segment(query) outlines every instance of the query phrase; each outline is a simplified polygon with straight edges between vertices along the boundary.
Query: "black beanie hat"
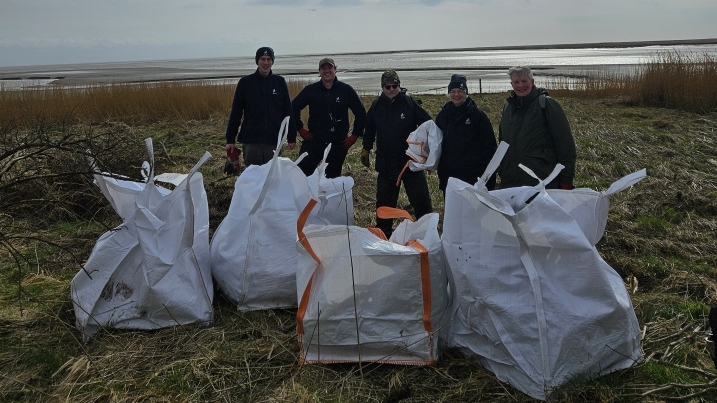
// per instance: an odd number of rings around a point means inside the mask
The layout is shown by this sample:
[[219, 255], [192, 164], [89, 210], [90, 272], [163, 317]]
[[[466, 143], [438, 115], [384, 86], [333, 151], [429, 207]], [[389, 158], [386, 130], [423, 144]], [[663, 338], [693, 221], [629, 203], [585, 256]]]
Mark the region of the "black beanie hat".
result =
[[451, 77], [450, 82], [448, 86], [448, 92], [455, 88], [458, 88], [462, 90], [467, 93], [468, 91], [467, 84], [467, 80], [465, 76], [463, 75], [457, 74], [453, 74]]
[[261, 47], [257, 51], [256, 50], [255, 61], [258, 66], [258, 60], [263, 56], [269, 56], [272, 60], [273, 63], [275, 59], [275, 58], [273, 49], [269, 47]]

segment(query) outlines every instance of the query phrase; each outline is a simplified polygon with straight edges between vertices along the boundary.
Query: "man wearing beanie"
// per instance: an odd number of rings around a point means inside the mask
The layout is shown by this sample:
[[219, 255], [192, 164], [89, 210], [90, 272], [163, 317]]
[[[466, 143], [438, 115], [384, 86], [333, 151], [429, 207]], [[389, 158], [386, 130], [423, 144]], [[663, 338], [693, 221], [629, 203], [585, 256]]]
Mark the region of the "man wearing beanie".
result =
[[[401, 181], [417, 219], [432, 212], [431, 200], [425, 175], [423, 171], [414, 172], [409, 169], [404, 169], [409, 159], [406, 153], [408, 136], [421, 124], [431, 119], [430, 115], [401, 88], [398, 74], [393, 70], [386, 70], [381, 77], [382, 94], [372, 104], [367, 115], [367, 123], [363, 143], [361, 161], [364, 166], [370, 167], [370, 152], [376, 142], [375, 168], [378, 173], [376, 191], [376, 207], [397, 207]], [[383, 231], [387, 238], [391, 236], [393, 229], [393, 219], [383, 219], [376, 217], [376, 226]]]
[[[366, 110], [355, 90], [349, 85], [340, 81], [336, 77], [336, 65], [333, 59], [328, 57], [319, 60], [319, 68], [320, 80], [304, 87], [292, 102], [293, 112], [296, 119], [296, 126], [302, 139], [300, 154], [309, 153], [298, 165], [307, 176], [311, 175], [321, 161], [326, 148], [330, 143], [332, 146], [326, 160], [328, 165], [325, 171], [326, 178], [334, 178], [341, 175], [343, 164], [349, 149], [363, 133], [366, 115]], [[307, 124], [301, 121], [301, 111], [309, 105], [309, 114]], [[348, 110], [351, 110], [354, 117], [353, 132], [348, 136], [350, 127]]]
[[[272, 68], [275, 58], [273, 49], [269, 47], [261, 47], [256, 51], [255, 60], [258, 69], [252, 74], [241, 78], [238, 83], [234, 96], [226, 132], [226, 148], [229, 158], [238, 158], [239, 152], [235, 145], [237, 141], [243, 144], [245, 165], [261, 165], [272, 159], [274, 154], [281, 124], [285, 116], [292, 116], [291, 102], [287, 85], [283, 77], [272, 73]], [[289, 120], [288, 148], [294, 148], [296, 136], [295, 132], [294, 119]]]
[[[440, 189], [444, 195], [449, 177], [454, 177], [470, 184], [475, 184], [486, 168], [497, 148], [495, 136], [491, 122], [487, 116], [468, 95], [467, 78], [463, 75], [455, 74], [451, 77], [448, 87], [448, 96], [450, 100], [443, 106], [436, 119], [436, 123], [443, 133], [443, 140], [441, 146], [441, 155], [437, 169]], [[486, 184], [489, 190], [494, 190], [496, 179], [494, 174]]]
[[557, 188], [569, 190], [573, 188], [573, 180], [575, 172], [576, 148], [569, 124], [564, 112], [556, 100], [548, 96], [547, 90], [535, 87], [532, 70], [528, 67], [518, 66], [509, 69], [508, 73], [513, 88], [504, 105], [499, 130], [499, 140], [504, 141], [510, 145], [498, 169], [501, 188], [537, 185], [537, 180], [518, 167], [520, 163], [529, 168], [541, 179], [548, 177], [558, 162], [565, 167], [553, 181], [546, 185], [547, 188]]

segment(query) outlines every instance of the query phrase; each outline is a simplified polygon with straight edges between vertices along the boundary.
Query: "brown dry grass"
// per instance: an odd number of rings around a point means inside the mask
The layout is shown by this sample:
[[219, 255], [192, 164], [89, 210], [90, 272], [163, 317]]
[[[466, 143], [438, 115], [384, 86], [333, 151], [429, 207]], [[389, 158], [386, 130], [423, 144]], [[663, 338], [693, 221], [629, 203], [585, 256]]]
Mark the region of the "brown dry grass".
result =
[[609, 71], [571, 80], [565, 79], [548, 80], [547, 87], [552, 88], [554, 96], [571, 94], [578, 97], [621, 97], [636, 105], [661, 107], [699, 113], [708, 113], [716, 110], [717, 100], [717, 55], [708, 53], [688, 53], [667, 52], [654, 55], [645, 61], [635, 74]]
[[[61, 172], [67, 175], [41, 178], [40, 185], [17, 184], [1, 189], [0, 244], [12, 246], [15, 253], [0, 247], [0, 401], [128, 402], [132, 401], [249, 402], [448, 402], [481, 401], [501, 402], [530, 401], [525, 395], [500, 382], [479, 366], [448, 351], [435, 367], [405, 367], [385, 365], [310, 365], [299, 367], [294, 310], [239, 312], [219, 294], [215, 299], [215, 324], [208, 328], [189, 326], [150, 332], [105, 330], [86, 345], [79, 342], [69, 295], [69, 282], [101, 233], [119, 221], [84, 174], [73, 173], [72, 164], [84, 164], [71, 150], [55, 149], [53, 158], [38, 161], [37, 172]], [[644, 336], [645, 361], [630, 368], [595, 380], [577, 380], [555, 393], [555, 402], [657, 402], [675, 400], [712, 402], [717, 398], [717, 374], [703, 346], [708, 308], [717, 304], [717, 141], [715, 135], [717, 116], [635, 105], [619, 97], [558, 97], [569, 118], [578, 146], [577, 185], [603, 190], [615, 179], [645, 167], [650, 178], [612, 198], [606, 236], [597, 246], [603, 257], [622, 277], [634, 276], [640, 283], [632, 298]], [[169, 112], [169, 116], [139, 124], [114, 121], [61, 125], [62, 120], [2, 130], [4, 147], [40, 130], [50, 138], [71, 132], [82, 135], [77, 144], [91, 137], [99, 149], [114, 149], [118, 137], [125, 148], [102, 157], [110, 170], [138, 178], [138, 166], [144, 158], [141, 139], [153, 136], [158, 172], [186, 172], [206, 149], [216, 156], [202, 170], [209, 199], [211, 228], [215, 229], [228, 210], [234, 180], [221, 174], [226, 115], [212, 112], [207, 119], [178, 118]], [[354, 199], [357, 225], [372, 225], [376, 173], [359, 165], [359, 147], [352, 148], [343, 171], [355, 178]], [[497, 127], [504, 95], [472, 95]], [[447, 99], [442, 96], [418, 96], [433, 118]], [[435, 176], [428, 176], [436, 212], [444, 211]], [[31, 209], [16, 206], [30, 200]], [[7, 184], [7, 176], [0, 176], [0, 186]], [[283, 154], [293, 159], [297, 150]], [[408, 206], [402, 193], [400, 206]], [[51, 239], [52, 245], [37, 241]]]

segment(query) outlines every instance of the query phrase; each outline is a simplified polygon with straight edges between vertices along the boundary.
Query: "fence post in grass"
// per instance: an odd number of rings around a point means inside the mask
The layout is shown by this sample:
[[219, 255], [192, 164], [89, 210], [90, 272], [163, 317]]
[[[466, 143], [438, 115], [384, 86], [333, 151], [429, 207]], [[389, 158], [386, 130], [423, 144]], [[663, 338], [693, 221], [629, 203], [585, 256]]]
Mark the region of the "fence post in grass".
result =
[[482, 79], [479, 78], [479, 94], [482, 94]]

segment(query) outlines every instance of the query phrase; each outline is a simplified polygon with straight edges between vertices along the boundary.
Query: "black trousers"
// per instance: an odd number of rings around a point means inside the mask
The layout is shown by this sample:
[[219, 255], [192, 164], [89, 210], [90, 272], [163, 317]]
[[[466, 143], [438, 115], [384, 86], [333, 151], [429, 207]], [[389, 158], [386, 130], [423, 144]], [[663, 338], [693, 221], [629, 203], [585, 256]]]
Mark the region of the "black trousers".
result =
[[[318, 165], [322, 160], [325, 149], [329, 144], [329, 142], [318, 141], [314, 140], [306, 140], [301, 143], [299, 154], [300, 155], [308, 151], [308, 155], [298, 164], [299, 168], [303, 171], [306, 176], [313, 174]], [[328, 155], [326, 161], [328, 165], [325, 171], [326, 177], [330, 179], [341, 176], [342, 169], [347, 153], [343, 146], [343, 141], [334, 142]]]
[[[426, 178], [423, 171], [414, 172], [406, 168], [401, 178], [407, 196], [410, 203], [413, 208], [416, 219], [420, 219], [424, 215], [433, 211]], [[379, 173], [377, 180], [376, 197], [376, 207], [396, 207], [401, 187], [396, 185], [396, 177]], [[377, 217], [376, 222], [376, 226], [383, 231], [388, 238], [393, 233], [393, 219], [381, 219]]]
[[243, 143], [243, 158], [245, 167], [252, 165], [262, 165], [270, 161], [273, 157], [276, 146], [262, 143]]

